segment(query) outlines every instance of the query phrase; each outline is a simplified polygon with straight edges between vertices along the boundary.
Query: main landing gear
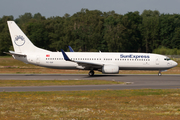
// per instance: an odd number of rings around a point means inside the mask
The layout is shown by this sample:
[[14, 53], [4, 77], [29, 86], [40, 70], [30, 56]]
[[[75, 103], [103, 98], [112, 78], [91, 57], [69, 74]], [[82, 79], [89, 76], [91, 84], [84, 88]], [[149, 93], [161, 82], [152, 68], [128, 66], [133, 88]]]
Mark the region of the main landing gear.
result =
[[95, 71], [91, 70], [88, 75], [90, 76], [94, 76], [94, 72]]
[[161, 71], [159, 71], [158, 76], [159, 76], [163, 75], [161, 73]]

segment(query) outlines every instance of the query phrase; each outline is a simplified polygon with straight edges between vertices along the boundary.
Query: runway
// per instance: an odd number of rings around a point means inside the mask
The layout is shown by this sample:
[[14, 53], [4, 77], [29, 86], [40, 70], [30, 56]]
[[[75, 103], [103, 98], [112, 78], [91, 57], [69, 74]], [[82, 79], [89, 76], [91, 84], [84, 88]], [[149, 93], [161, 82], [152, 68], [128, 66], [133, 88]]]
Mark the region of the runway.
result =
[[88, 90], [113, 90], [132, 89], [180, 89], [180, 75], [164, 75], [160, 76], [154, 75], [120, 75], [122, 74], [114, 75], [96, 75], [92, 77], [90, 77], [87, 75], [80, 75], [66, 74], [68, 75], [62, 74], [14, 74], [0, 74], [0, 80], [94, 80], [110, 80], [130, 83], [132, 84], [116, 85], [79, 85], [59, 86], [37, 86], [29, 87], [0, 87], [0, 92], [7, 91], [7, 92], [14, 91], [23, 91], [21, 92], [28, 91], [69, 91]]

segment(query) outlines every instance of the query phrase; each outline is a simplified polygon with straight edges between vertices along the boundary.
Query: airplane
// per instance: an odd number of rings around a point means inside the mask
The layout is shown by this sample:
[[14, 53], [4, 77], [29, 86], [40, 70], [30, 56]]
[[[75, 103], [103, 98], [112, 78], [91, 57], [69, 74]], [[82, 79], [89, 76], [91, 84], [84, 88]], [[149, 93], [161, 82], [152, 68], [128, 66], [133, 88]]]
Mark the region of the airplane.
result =
[[70, 47], [69, 46], [70, 52], [65, 52], [61, 48], [61, 52], [54, 52], [36, 47], [28, 38], [18, 26], [14, 21], [7, 21], [8, 26], [13, 46], [14, 50], [15, 51], [4, 52], [4, 53], [12, 55], [14, 59], [16, 59], [28, 64], [31, 64], [44, 67], [58, 69], [72, 69], [89, 70], [89, 76], [93, 76], [94, 75], [94, 71], [99, 71], [103, 73], [104, 74], [118, 74], [120, 69], [121, 70], [155, 70], [159, 71], [158, 74], [160, 77], [162, 71], [165, 71], [178, 65], [177, 63], [166, 56], [157, 54], [147, 53], [139, 53], [121, 52], [117, 53], [113, 52], [74, 52], [74, 50]]

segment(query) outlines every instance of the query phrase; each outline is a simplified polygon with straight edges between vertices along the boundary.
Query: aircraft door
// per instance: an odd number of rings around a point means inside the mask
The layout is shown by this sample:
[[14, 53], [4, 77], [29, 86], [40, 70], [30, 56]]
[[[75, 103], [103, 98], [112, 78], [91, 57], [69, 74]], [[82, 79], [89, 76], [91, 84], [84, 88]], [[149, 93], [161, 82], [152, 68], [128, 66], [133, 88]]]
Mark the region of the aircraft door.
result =
[[39, 64], [40, 64], [40, 56], [38, 54], [36, 58], [36, 63]]
[[159, 65], [159, 58], [157, 56], [155, 59], [156, 65]]

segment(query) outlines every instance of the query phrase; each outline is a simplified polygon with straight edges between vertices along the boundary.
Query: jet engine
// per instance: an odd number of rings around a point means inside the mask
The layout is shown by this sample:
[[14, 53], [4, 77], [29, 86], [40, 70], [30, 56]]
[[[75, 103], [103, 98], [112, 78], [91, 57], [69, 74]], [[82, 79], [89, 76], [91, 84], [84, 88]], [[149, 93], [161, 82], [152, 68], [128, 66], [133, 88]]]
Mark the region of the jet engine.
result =
[[116, 65], [104, 65], [102, 68], [102, 73], [107, 74], [118, 74], [119, 72], [119, 67]]

